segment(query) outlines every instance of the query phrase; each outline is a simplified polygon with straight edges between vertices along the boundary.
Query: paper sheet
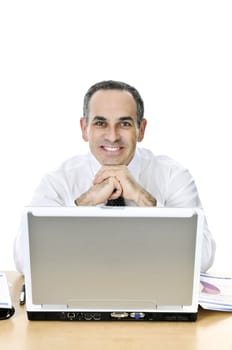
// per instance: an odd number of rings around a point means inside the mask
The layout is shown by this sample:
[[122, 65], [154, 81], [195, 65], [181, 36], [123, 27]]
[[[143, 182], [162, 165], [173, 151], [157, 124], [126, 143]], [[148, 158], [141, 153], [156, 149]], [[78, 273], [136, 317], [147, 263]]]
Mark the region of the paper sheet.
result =
[[199, 303], [203, 308], [211, 310], [226, 311], [232, 311], [232, 277], [225, 277], [214, 275], [201, 274], [200, 283], [200, 288]]
[[9, 309], [12, 307], [10, 295], [7, 281], [6, 276], [4, 273], [0, 272], [0, 309], [6, 308], [10, 308]]

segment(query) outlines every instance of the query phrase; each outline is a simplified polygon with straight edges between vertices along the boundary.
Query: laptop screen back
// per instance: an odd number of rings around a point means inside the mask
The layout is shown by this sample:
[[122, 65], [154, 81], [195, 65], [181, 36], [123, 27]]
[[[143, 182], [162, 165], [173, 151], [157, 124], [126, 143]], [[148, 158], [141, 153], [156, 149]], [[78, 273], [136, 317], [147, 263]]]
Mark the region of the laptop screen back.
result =
[[164, 217], [115, 215], [99, 216], [38, 216], [28, 212], [30, 266], [31, 272], [32, 294], [32, 303], [36, 305], [66, 305], [79, 309], [92, 310], [153, 309], [158, 305], [192, 305], [197, 224], [197, 215], [186, 217]]

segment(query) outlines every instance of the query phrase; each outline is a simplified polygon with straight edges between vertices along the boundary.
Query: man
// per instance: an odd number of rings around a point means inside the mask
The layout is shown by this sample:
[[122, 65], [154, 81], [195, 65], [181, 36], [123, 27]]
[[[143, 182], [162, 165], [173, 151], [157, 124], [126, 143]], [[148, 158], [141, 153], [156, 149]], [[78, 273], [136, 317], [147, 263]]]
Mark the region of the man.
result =
[[[142, 98], [137, 90], [125, 83], [114, 81], [103, 81], [92, 86], [84, 97], [84, 112], [80, 122], [83, 140], [89, 143], [90, 153], [72, 158], [63, 163], [57, 170], [45, 176], [36, 191], [30, 204], [32, 206], [93, 206], [111, 203], [110, 200], [122, 199], [125, 205], [134, 206], [201, 207], [199, 196], [193, 179], [189, 172], [179, 164], [168, 157], [162, 156], [155, 156], [150, 150], [137, 148], [137, 143], [143, 140], [147, 123], [144, 117], [144, 107]], [[205, 220], [201, 270], [206, 271], [213, 263], [215, 251], [215, 245]], [[23, 272], [23, 251], [21, 233], [15, 239], [14, 253], [16, 266], [19, 271]]]

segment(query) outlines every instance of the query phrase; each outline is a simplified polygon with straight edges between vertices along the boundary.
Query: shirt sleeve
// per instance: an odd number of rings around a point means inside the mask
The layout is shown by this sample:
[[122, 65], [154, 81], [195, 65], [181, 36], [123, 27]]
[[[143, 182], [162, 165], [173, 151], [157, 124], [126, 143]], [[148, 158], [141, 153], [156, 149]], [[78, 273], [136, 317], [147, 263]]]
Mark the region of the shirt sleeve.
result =
[[[38, 187], [34, 193], [31, 201], [28, 206], [46, 206], [50, 207], [65, 206], [75, 206], [75, 205], [68, 192], [66, 188], [66, 183], [61, 181], [60, 180], [59, 174], [54, 173], [45, 175]], [[24, 259], [25, 255], [24, 242], [24, 231], [23, 216], [20, 223], [19, 229], [14, 241], [13, 250], [14, 261], [17, 271], [23, 274], [24, 272]]]
[[[181, 207], [185, 208], [190, 207], [197, 207], [202, 208], [202, 206], [194, 179], [188, 170], [178, 165], [175, 165], [170, 172], [169, 182], [167, 186], [167, 190], [165, 204], [166, 207]], [[209, 269], [212, 265], [214, 261], [216, 246], [215, 242], [209, 230], [208, 225], [206, 219], [204, 220], [203, 241], [202, 252], [201, 271], [204, 272]]]
[[18, 232], [14, 240], [13, 249], [13, 255], [15, 266], [18, 272], [22, 274], [24, 274], [24, 268], [25, 260], [24, 262], [26, 251], [25, 253], [24, 238], [24, 232], [23, 215], [22, 215], [19, 227]]
[[32, 199], [30, 203], [30, 206], [63, 206], [65, 205], [67, 195], [65, 194], [64, 185], [64, 184], [60, 182], [55, 173], [53, 176], [52, 174], [48, 174], [43, 177], [43, 178], [33, 195]]

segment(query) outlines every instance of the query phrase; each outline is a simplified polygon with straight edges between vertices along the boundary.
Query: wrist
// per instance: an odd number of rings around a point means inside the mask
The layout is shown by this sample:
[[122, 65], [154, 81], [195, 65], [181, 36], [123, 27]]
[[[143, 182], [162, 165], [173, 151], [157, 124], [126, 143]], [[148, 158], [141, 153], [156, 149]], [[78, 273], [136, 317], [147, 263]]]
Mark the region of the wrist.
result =
[[140, 206], [148, 206], [150, 207], [155, 206], [153, 207], [157, 206], [157, 202], [156, 198], [155, 198], [148, 192], [141, 188], [139, 192], [138, 191], [137, 201], [137, 205]]
[[83, 194], [78, 198], [74, 201], [74, 202], [76, 206], [95, 206], [96, 204], [90, 197], [87, 192]]

